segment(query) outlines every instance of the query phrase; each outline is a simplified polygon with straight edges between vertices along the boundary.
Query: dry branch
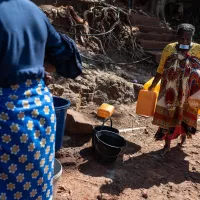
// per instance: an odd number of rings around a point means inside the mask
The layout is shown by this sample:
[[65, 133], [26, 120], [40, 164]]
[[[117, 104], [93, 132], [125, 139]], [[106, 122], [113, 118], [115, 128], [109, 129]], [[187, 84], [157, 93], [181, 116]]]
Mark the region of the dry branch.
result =
[[[58, 18], [61, 19], [61, 28], [64, 26], [62, 26], [65, 22], [64, 30], [63, 31], [73, 35], [87, 48], [89, 47], [91, 49], [96, 53], [101, 53], [106, 56], [108, 56], [107, 50], [115, 49], [121, 59], [126, 61], [129, 56], [129, 63], [137, 58], [141, 59], [146, 56], [142, 48], [137, 44], [136, 37], [138, 30], [137, 28], [132, 26], [129, 17], [129, 12], [125, 10], [106, 3], [101, 3], [98, 5], [94, 5], [87, 10], [83, 11], [83, 16], [81, 17], [77, 14], [72, 6], [60, 7], [48, 7], [42, 8], [47, 15], [54, 23]], [[64, 22], [62, 20], [66, 20]]]

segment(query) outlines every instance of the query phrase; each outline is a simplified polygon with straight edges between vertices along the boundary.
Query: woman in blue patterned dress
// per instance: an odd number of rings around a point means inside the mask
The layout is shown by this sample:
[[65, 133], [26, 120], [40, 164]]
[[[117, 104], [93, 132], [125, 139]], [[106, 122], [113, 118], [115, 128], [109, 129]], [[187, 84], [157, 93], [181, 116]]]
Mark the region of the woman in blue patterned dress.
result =
[[[48, 200], [52, 199], [52, 192], [54, 156], [54, 146], [56, 126], [56, 119], [54, 110], [52, 97], [43, 80], [45, 76], [44, 61], [44, 56], [56, 65], [58, 60], [62, 60], [56, 67], [58, 72], [62, 75], [73, 78], [81, 73], [81, 64], [80, 57], [76, 49], [74, 42], [67, 37], [59, 35], [51, 25], [43, 12], [34, 4], [27, 0], [0, 0], [0, 76], [0, 200], [33, 200]], [[65, 69], [67, 63], [70, 68]]]

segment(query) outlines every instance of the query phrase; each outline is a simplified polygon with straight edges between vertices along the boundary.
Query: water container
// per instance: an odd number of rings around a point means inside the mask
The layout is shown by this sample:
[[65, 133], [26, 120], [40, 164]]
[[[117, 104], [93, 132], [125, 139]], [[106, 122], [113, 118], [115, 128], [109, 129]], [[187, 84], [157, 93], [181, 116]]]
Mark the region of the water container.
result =
[[55, 148], [55, 151], [57, 151], [61, 148], [63, 140], [63, 137], [65, 129], [66, 122], [67, 110], [68, 109], [70, 105], [70, 101], [63, 98], [54, 96], [53, 99], [53, 103], [55, 108], [56, 116], [57, 125], [56, 128]]
[[113, 114], [114, 110], [114, 106], [104, 103], [98, 108], [97, 115], [98, 116], [102, 118], [106, 118], [109, 117]]
[[[154, 79], [154, 77], [152, 78], [145, 83], [143, 87], [145, 90], [149, 90], [147, 89], [151, 86]], [[160, 90], [161, 79], [156, 86], [153, 91], [157, 92], [158, 94]]]
[[[154, 77], [152, 78], [145, 83], [143, 87], [143, 89], [148, 90], [148, 89], [151, 85], [154, 79]], [[153, 91], [158, 93], [159, 94], [161, 82], [161, 79], [156, 86]], [[198, 115], [200, 115], [200, 110], [198, 110]]]
[[60, 162], [56, 159], [55, 158], [54, 165], [54, 172], [53, 187], [53, 197], [55, 198], [56, 197], [57, 187], [57, 183], [60, 178], [62, 174], [62, 166]]
[[[151, 85], [154, 79], [154, 77], [152, 78], [145, 83], [143, 87], [143, 89], [148, 90], [148, 89]], [[159, 94], [161, 82], [161, 79], [156, 86], [153, 91], [158, 93]], [[200, 110], [198, 110], [198, 115], [200, 115]]]
[[[102, 125], [96, 126], [93, 127], [93, 131], [92, 142], [92, 147], [94, 151], [95, 136], [97, 133], [98, 132], [104, 130], [111, 132], [113, 132], [117, 134], [119, 134], [119, 130], [115, 128], [112, 127], [112, 120], [109, 116], [109, 118], [107, 118], [104, 120]], [[106, 126], [105, 124], [109, 119], [110, 121], [110, 126]]]
[[121, 136], [113, 132], [105, 130], [104, 130], [97, 132], [95, 135], [95, 140], [94, 142], [96, 159], [101, 162], [106, 163], [113, 163], [117, 158], [121, 151], [126, 145], [127, 143], [125, 139]]
[[136, 109], [136, 114], [144, 116], [152, 116], [154, 115], [155, 107], [156, 106], [158, 93], [153, 91], [150, 91], [142, 89], [139, 93], [138, 98]]

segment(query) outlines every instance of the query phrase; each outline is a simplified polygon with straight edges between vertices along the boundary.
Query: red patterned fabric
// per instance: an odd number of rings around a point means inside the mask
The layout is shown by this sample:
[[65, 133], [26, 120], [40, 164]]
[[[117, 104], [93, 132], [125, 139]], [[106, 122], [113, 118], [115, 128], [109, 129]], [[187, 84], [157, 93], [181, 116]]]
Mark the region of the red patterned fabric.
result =
[[198, 110], [193, 110], [195, 109], [190, 108], [187, 100], [189, 96], [200, 90], [200, 60], [197, 58], [186, 54], [184, 55], [176, 52], [169, 56], [165, 64], [164, 69], [163, 78], [161, 82], [161, 86], [153, 121], [153, 124], [165, 129], [173, 128], [178, 127], [172, 137], [176, 137], [179, 134], [181, 134], [181, 124], [184, 122], [187, 126], [191, 127], [196, 128], [197, 124], [197, 118]]

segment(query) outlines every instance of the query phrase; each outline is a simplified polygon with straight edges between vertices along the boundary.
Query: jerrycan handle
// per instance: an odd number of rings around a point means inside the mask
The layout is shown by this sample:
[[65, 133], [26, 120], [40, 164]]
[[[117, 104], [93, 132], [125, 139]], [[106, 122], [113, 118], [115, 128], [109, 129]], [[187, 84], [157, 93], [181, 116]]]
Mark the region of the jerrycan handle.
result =
[[110, 120], [110, 127], [112, 127], [112, 121], [111, 117], [107, 117], [103, 122], [102, 126], [101, 127], [101, 131], [105, 123], [109, 120]]

